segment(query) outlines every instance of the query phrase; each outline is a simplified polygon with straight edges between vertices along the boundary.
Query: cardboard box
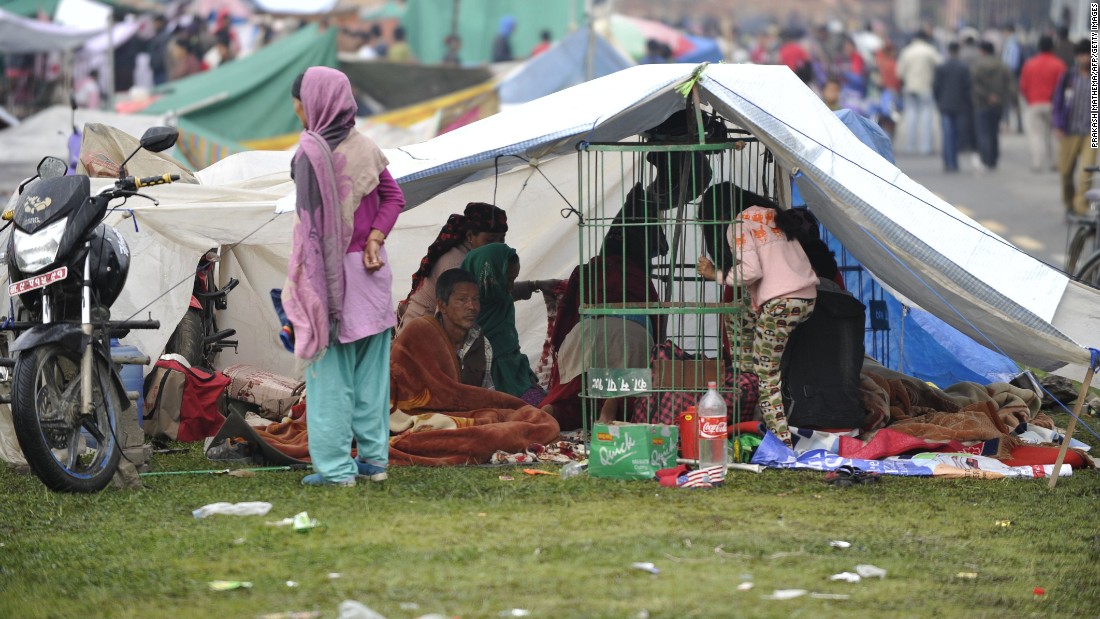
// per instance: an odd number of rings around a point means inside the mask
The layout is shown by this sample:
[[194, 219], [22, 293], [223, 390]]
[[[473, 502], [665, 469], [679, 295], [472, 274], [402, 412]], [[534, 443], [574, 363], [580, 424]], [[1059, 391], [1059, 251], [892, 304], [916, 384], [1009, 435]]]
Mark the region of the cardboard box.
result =
[[674, 466], [676, 462], [679, 432], [677, 427], [657, 424], [596, 424], [593, 429], [588, 471], [592, 477], [616, 479], [653, 479], [657, 470]]

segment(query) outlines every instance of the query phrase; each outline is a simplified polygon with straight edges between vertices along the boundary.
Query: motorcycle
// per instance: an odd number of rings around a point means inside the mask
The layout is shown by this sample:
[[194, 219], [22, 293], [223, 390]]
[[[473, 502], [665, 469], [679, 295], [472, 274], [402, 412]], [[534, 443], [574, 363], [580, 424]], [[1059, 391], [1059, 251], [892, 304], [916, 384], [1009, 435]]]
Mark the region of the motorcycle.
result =
[[237, 350], [239, 341], [227, 339], [237, 334], [235, 329], [220, 330], [217, 325], [216, 311], [228, 309], [227, 295], [240, 283], [236, 278], [232, 278], [221, 288], [217, 287], [214, 270], [220, 257], [216, 249], [210, 249], [198, 261], [189, 308], [171, 336], [165, 347], [164, 354], [178, 354], [184, 357], [190, 365], [205, 368], [213, 368], [217, 354], [228, 347]]
[[139, 147], [121, 164], [119, 179], [92, 196], [88, 176], [65, 176], [67, 162], [48, 156], [38, 166], [37, 175], [20, 186], [14, 209], [2, 214], [14, 226], [7, 245], [10, 298], [22, 308], [0, 326], [19, 335], [9, 347], [14, 359], [0, 359], [0, 365], [13, 366], [10, 398], [15, 436], [32, 471], [50, 490], [68, 492], [98, 492], [111, 481], [121, 458], [119, 419], [131, 406], [120, 376], [120, 366], [111, 357], [110, 338], [124, 336], [130, 329], [158, 329], [158, 320], [111, 320], [110, 308], [125, 286], [131, 255], [125, 241], [113, 227], [103, 223], [113, 199], [139, 197], [157, 201], [138, 192], [140, 188], [179, 180], [177, 174], [137, 178], [126, 176], [125, 164], [142, 149], [158, 153], [174, 145], [179, 133], [170, 127], [153, 127], [142, 136]]

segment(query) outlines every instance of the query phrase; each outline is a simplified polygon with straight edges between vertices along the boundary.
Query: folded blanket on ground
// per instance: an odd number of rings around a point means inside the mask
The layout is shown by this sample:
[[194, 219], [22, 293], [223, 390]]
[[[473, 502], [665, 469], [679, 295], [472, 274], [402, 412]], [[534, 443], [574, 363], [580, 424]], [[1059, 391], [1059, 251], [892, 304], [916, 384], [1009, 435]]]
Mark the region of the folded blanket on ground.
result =
[[555, 439], [560, 431], [557, 421], [550, 415], [508, 394], [466, 385], [460, 382], [460, 370], [453, 348], [437, 319], [427, 316], [408, 322], [394, 342], [391, 351], [391, 398], [395, 407], [391, 417], [391, 430], [402, 430], [390, 440], [390, 460], [392, 464], [445, 465], [487, 463], [495, 451], [522, 452], [533, 444], [545, 444]]
[[[942, 390], [920, 380], [886, 368], [870, 360], [865, 360], [861, 377], [861, 392], [864, 408], [877, 419], [867, 431], [895, 424], [899, 421], [934, 413], [957, 413], [962, 410], [976, 410], [990, 412], [999, 420], [1001, 426], [1012, 430], [1023, 422], [1053, 428], [1053, 422], [1046, 416], [1039, 413], [1041, 400], [1034, 392], [1006, 383], [993, 383], [985, 386], [974, 383], [959, 383]], [[977, 417], [971, 420], [984, 424]]]

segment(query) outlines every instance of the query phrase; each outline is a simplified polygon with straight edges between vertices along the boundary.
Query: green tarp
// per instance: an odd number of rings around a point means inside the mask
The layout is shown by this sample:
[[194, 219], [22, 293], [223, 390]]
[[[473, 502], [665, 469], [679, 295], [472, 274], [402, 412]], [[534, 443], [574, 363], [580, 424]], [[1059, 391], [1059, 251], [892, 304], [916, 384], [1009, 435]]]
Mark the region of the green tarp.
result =
[[52, 18], [61, 0], [0, 0], [0, 9], [18, 15], [33, 18], [37, 17], [39, 11]]
[[[558, 0], [553, 2], [528, 0], [460, 0], [458, 28], [462, 44], [459, 55], [463, 64], [489, 62], [492, 42], [498, 31], [500, 18], [508, 14], [516, 18], [516, 26], [510, 40], [513, 54], [517, 60], [526, 58], [537, 43], [542, 30], [549, 30], [555, 42], [585, 23], [584, 0]], [[451, 31], [454, 2], [439, 0], [408, 0], [403, 21], [411, 47], [423, 63], [440, 63], [445, 53], [444, 41]]]
[[316, 26], [309, 26], [244, 58], [227, 63], [214, 70], [194, 75], [164, 85], [157, 90], [164, 95], [144, 111], [150, 114], [165, 114], [173, 112], [212, 135], [222, 136], [225, 140], [237, 142], [272, 137], [300, 130], [300, 124], [294, 113], [289, 92], [293, 79], [310, 66], [336, 67], [335, 28], [320, 32]]
[[466, 68], [437, 65], [411, 65], [384, 61], [356, 60], [340, 60], [339, 67], [349, 78], [352, 85], [382, 105], [386, 111], [411, 105], [485, 83], [494, 77], [492, 71], [485, 67]]

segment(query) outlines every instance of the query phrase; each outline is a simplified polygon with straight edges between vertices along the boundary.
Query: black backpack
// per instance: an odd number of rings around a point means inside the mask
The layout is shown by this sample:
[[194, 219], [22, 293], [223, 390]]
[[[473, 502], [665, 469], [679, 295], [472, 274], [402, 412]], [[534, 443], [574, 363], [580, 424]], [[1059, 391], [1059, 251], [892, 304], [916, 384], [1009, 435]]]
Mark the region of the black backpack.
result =
[[814, 310], [810, 317], [795, 328], [788, 341], [781, 360], [781, 376], [784, 407], [788, 423], [795, 427], [839, 429], [860, 427], [865, 416], [860, 397], [860, 376], [864, 355], [865, 306], [849, 294], [819, 290]]

